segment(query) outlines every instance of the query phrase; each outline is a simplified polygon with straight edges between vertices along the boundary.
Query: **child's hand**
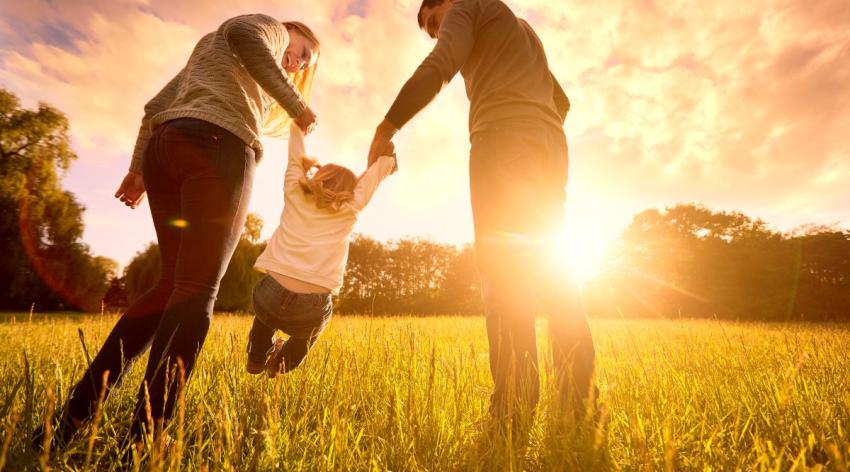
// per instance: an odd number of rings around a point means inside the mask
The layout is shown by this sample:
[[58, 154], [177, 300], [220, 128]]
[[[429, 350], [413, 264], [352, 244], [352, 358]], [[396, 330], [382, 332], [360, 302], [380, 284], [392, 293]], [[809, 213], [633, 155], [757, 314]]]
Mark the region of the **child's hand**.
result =
[[393, 136], [397, 130], [388, 120], [384, 119], [377, 127], [369, 150], [367, 161], [367, 168], [371, 166], [381, 155], [384, 155], [383, 152], [391, 142]]
[[393, 160], [393, 166], [392, 170], [390, 174], [397, 172], [398, 168], [398, 162], [395, 149], [394, 143], [390, 140], [385, 147], [383, 152], [380, 154], [383, 156], [390, 156]]
[[387, 156], [391, 156], [395, 157], [396, 153], [395, 152], [395, 146], [393, 142], [389, 141], [385, 147], [381, 155]]

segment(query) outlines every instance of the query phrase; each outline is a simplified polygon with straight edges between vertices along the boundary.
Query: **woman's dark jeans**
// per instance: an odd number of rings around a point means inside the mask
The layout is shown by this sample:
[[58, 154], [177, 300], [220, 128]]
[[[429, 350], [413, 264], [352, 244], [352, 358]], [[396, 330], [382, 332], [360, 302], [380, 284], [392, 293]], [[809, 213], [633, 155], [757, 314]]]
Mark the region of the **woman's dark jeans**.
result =
[[[77, 419], [86, 419], [94, 412], [101, 390], [108, 391], [116, 384], [132, 362], [152, 347], [143, 383], [139, 389], [132, 431], [133, 437], [139, 437], [149, 401], [151, 416], [156, 422], [170, 418], [178, 391], [181, 364], [186, 378], [191, 373], [208, 331], [219, 284], [239, 240], [246, 216], [255, 166], [255, 152], [232, 133], [205, 121], [187, 118], [169, 121], [156, 127], [146, 150], [143, 173], [161, 256], [161, 275], [157, 284], [133, 303], [119, 320], [94, 359], [90, 367], [71, 394], [67, 412]], [[101, 381], [108, 370], [107, 385]]]
[[302, 294], [293, 292], [280, 285], [271, 276], [267, 275], [256, 284], [253, 294], [255, 317], [249, 336], [248, 353], [251, 362], [263, 363], [272, 346], [274, 332], [278, 329], [289, 335], [282, 347], [283, 372], [287, 372], [300, 365], [312, 345], [324, 329], [332, 315], [332, 298], [330, 294]]

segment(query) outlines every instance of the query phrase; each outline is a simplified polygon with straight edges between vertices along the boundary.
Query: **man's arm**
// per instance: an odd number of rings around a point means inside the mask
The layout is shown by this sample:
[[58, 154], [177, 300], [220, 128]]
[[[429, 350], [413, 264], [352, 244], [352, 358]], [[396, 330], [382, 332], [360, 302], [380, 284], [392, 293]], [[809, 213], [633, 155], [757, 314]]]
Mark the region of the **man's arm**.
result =
[[386, 119], [399, 130], [417, 113], [424, 108], [457, 73], [466, 61], [474, 44], [474, 25], [478, 14], [477, 3], [472, 1], [457, 0], [446, 14], [440, 29], [435, 47], [405, 84], [387, 113]]
[[450, 80], [455, 76], [467, 59], [474, 44], [474, 26], [478, 13], [476, 1], [456, 0], [454, 4], [445, 16], [438, 35], [437, 44], [402, 88], [381, 124], [377, 128], [369, 152], [368, 164], [372, 165], [379, 155], [387, 146], [394, 133], [402, 127], [431, 101]]
[[553, 97], [557, 112], [561, 119], [562, 123], [564, 123], [571, 106], [569, 99], [555, 77], [552, 74], [553, 88], [554, 88]]

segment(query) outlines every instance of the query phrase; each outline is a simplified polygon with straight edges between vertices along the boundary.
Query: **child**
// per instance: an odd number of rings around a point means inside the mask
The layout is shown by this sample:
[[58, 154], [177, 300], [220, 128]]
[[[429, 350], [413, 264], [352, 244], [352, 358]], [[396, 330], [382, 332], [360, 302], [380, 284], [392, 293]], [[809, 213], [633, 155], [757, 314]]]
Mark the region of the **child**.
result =
[[[247, 371], [257, 375], [265, 370], [270, 377], [292, 370], [299, 365], [330, 319], [332, 312], [332, 294], [337, 294], [341, 286], [352, 232], [359, 213], [368, 203], [381, 181], [395, 170], [395, 156], [391, 148], [371, 166], [358, 178], [347, 168], [333, 164], [320, 165], [315, 161], [305, 157], [304, 136], [298, 126], [291, 126], [288, 159], [284, 185], [284, 206], [279, 224], [264, 251], [256, 261], [254, 268], [267, 274], [255, 285], [253, 296], [255, 318], [249, 335]], [[289, 335], [288, 339], [272, 341], [277, 328]], [[314, 168], [318, 168], [311, 177], [307, 173]]]

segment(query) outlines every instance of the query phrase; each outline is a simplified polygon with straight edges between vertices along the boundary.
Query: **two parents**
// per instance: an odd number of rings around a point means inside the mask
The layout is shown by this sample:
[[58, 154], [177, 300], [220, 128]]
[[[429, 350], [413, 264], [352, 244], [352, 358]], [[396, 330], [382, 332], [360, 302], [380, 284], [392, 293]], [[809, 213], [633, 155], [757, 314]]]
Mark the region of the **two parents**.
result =
[[[138, 300], [122, 316], [72, 394], [59, 419], [56, 439], [67, 440], [93, 413], [101, 391], [109, 391], [132, 361], [151, 346], [151, 355], [139, 393], [130, 439], [138, 442], [145, 428], [161, 427], [172, 414], [177, 389], [172, 387], [179, 377], [189, 375], [206, 336], [219, 283], [234, 250], [245, 218], [255, 162], [261, 156], [260, 133], [275, 135], [286, 131], [289, 117], [306, 133], [317, 121], [306, 101], [319, 52], [319, 42], [307, 27], [299, 23], [282, 23], [264, 15], [248, 15], [231, 19], [199, 42], [184, 69], [146, 106], [131, 169], [115, 196], [130, 207], [137, 207], [146, 189], [161, 251], [162, 276], [157, 286]], [[417, 16], [418, 24], [438, 43], [405, 85], [377, 129], [368, 155], [370, 164], [390, 147], [391, 138], [460, 71], [470, 99], [470, 179], [476, 248], [490, 344], [490, 364], [495, 384], [490, 411], [495, 418], [514, 419], [518, 411], [536, 404], [539, 393], [534, 309], [538, 301], [549, 315], [549, 328], [561, 392], [580, 409], [581, 401], [595, 396], [592, 384], [594, 353], [590, 332], [576, 285], [556, 266], [548, 264], [547, 239], [562, 224], [568, 159], [563, 123], [570, 104], [549, 69], [543, 46], [531, 27], [499, 0], [424, 0]], [[149, 401], [154, 425], [145, 424], [144, 405]]]

